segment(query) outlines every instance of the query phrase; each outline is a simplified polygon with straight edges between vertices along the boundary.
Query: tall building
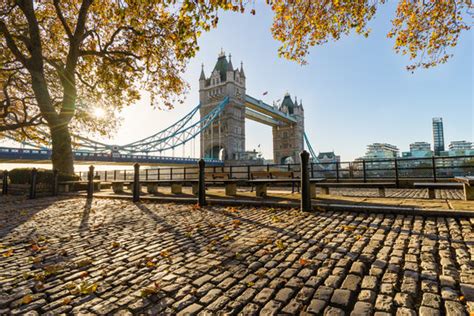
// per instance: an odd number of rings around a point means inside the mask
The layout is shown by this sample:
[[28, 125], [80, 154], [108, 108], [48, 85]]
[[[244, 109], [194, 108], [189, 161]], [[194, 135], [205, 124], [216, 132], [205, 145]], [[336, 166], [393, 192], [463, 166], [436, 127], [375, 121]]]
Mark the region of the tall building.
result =
[[439, 155], [445, 150], [444, 139], [443, 122], [441, 117], [436, 117], [432, 119], [433, 135], [433, 145], [434, 153], [437, 157]]

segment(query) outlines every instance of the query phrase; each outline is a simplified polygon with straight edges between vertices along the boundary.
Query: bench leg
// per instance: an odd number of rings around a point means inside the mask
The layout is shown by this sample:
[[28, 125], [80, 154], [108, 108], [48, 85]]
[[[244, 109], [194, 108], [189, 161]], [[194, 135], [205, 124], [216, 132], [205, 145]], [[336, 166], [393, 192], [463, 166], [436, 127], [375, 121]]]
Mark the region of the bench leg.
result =
[[385, 189], [386, 188], [380, 187], [382, 188], [378, 188], [379, 197], [384, 197], [386, 196]]
[[237, 184], [235, 183], [229, 183], [225, 184], [225, 195], [228, 196], [236, 196], [237, 194]]
[[322, 187], [322, 193], [326, 195], [329, 195], [329, 187]]
[[310, 196], [312, 199], [316, 199], [317, 198], [316, 193], [316, 184], [314, 183], [310, 183]]
[[154, 183], [148, 183], [147, 186], [147, 192], [150, 194], [156, 194], [158, 191], [158, 184]]
[[267, 196], [267, 184], [257, 184], [256, 187], [256, 196], [259, 197], [263, 197]]
[[428, 188], [428, 198], [431, 199], [435, 199], [436, 197], [435, 193], [435, 189], [433, 188]]
[[182, 184], [174, 183], [172, 184], [171, 185], [171, 192], [174, 194], [182, 194]]
[[112, 184], [112, 186], [113, 192], [117, 194], [118, 193], [123, 193], [124, 191], [124, 187], [123, 183], [115, 183], [117, 184]]
[[63, 193], [68, 193], [69, 191], [69, 184], [59, 184], [58, 187], [58, 192]]
[[192, 194], [194, 195], [198, 195], [198, 187], [199, 187], [198, 183], [192, 183]]
[[468, 201], [469, 200], [474, 200], [474, 188], [467, 184], [463, 184], [464, 198], [464, 200]]

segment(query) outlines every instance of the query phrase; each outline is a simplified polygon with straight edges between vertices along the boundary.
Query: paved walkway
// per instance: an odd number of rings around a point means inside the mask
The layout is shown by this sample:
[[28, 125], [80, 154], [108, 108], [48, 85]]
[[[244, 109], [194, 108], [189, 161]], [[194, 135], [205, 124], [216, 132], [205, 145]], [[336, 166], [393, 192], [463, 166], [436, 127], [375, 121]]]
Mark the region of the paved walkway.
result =
[[46, 313], [149, 314], [267, 314], [294, 314], [361, 315], [375, 313], [381, 315], [395, 314], [400, 315], [465, 315], [474, 310], [474, 219], [428, 218], [407, 216], [326, 212], [306, 214], [295, 211], [268, 209], [209, 207], [201, 209], [189, 205], [167, 204], [135, 204], [125, 200], [98, 199], [88, 202], [84, 198], [62, 199], [45, 198], [32, 201], [0, 198], [0, 314]]

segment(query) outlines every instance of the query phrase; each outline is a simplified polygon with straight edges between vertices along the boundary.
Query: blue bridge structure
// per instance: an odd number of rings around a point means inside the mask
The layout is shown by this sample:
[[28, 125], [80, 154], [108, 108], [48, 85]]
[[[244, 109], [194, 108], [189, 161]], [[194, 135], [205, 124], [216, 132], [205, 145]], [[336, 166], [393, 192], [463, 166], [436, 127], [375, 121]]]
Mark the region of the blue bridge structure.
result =
[[[218, 166], [228, 162], [235, 163], [250, 160], [245, 151], [245, 129], [244, 120], [249, 119], [272, 127], [273, 133], [274, 159], [275, 163], [289, 163], [298, 161], [298, 153], [303, 149], [305, 144], [313, 159], [317, 157], [304, 130], [304, 115], [302, 104], [286, 95], [280, 104], [270, 105], [245, 93], [245, 76], [242, 64], [240, 69], [233, 69], [230, 55], [228, 60], [222, 52], [210, 76], [206, 78], [203, 68], [200, 78], [200, 103], [182, 118], [168, 127], [148, 137], [126, 144], [119, 145], [101, 142], [79, 135], [73, 134], [74, 158], [76, 162], [124, 163], [131, 163], [181, 165], [194, 165], [199, 158], [190, 158], [162, 155], [184, 146], [200, 137], [200, 158], [204, 158], [209, 166]], [[50, 146], [33, 142], [22, 142], [22, 148], [0, 147], [0, 162], [32, 162], [49, 161], [51, 156]], [[44, 138], [50, 139], [48, 132], [42, 131]]]

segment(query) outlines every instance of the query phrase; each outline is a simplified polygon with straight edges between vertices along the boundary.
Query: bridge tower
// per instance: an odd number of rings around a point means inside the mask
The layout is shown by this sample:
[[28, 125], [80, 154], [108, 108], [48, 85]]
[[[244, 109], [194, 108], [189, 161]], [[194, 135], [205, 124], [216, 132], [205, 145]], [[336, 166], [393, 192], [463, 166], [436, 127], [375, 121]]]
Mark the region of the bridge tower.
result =
[[230, 53], [228, 60], [225, 54], [221, 52], [218, 57], [217, 61], [209, 77], [206, 77], [203, 66], [199, 80], [200, 108], [200, 114], [202, 118], [219, 104], [226, 96], [229, 97], [229, 101], [224, 110], [216, 120], [200, 135], [201, 147], [201, 157], [218, 159], [220, 155], [225, 160], [239, 160], [240, 153], [245, 152], [245, 96], [246, 92], [245, 81], [245, 76], [242, 63], [240, 69], [233, 67]]
[[304, 148], [304, 112], [302, 100], [299, 105], [296, 96], [294, 102], [292, 101], [291, 96], [287, 93], [284, 97], [279, 109], [281, 111], [288, 114], [296, 119], [297, 123], [285, 125], [275, 126], [273, 128], [273, 149], [274, 163], [278, 164], [291, 163], [299, 163], [299, 154]]

